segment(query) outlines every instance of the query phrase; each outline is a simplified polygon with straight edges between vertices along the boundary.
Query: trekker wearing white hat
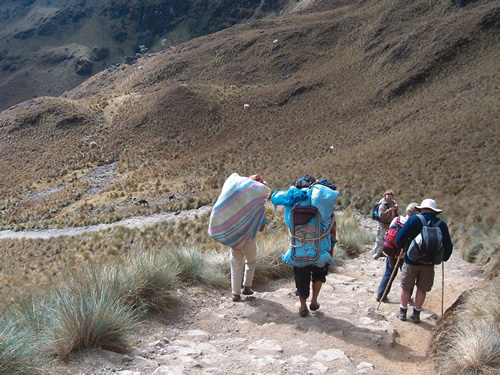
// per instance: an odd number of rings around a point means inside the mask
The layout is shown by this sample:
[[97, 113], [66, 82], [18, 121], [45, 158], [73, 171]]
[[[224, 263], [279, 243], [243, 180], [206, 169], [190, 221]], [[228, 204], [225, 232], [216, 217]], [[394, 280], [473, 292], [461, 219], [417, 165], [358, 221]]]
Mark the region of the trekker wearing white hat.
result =
[[[407, 306], [412, 289], [416, 285], [415, 305], [411, 317], [414, 323], [419, 323], [421, 309], [426, 297], [426, 293], [430, 291], [433, 285], [434, 277], [434, 263], [424, 263], [412, 260], [406, 251], [403, 268], [401, 274], [401, 305], [397, 315], [400, 320], [406, 320]], [[421, 214], [409, 217], [405, 224], [399, 231], [396, 237], [398, 247], [407, 249], [411, 243], [422, 231], [424, 225], [422, 219], [426, 223], [431, 222], [438, 225], [441, 231], [443, 248], [442, 261], [447, 261], [451, 256], [453, 249], [453, 245], [450, 236], [447, 224], [443, 221], [439, 219], [436, 215], [443, 211], [437, 208], [437, 204], [435, 200], [431, 199], [424, 199], [420, 206], [415, 207]]]
[[422, 212], [422, 209], [427, 209], [437, 214], [441, 213], [442, 211], [441, 209], [437, 209], [437, 203], [435, 200], [431, 199], [424, 199], [421, 204], [420, 206], [416, 206], [416, 208], [417, 210]]

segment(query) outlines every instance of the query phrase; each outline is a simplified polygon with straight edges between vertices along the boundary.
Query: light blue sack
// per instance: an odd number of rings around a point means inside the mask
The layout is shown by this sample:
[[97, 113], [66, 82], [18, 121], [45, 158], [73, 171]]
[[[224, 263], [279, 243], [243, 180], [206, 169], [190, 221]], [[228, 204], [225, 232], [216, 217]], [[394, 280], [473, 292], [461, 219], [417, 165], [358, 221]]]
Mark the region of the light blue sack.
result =
[[[326, 263], [336, 265], [329, 253], [331, 249], [331, 234], [329, 233], [330, 225], [333, 219], [334, 206], [339, 192], [322, 185], [315, 184], [306, 189], [298, 189], [292, 186], [287, 192], [275, 192], [271, 199], [274, 204], [279, 205], [284, 205], [284, 216], [286, 224], [292, 234], [292, 211], [295, 206], [315, 207], [319, 210], [320, 230], [321, 239], [319, 241], [319, 258], [316, 250], [317, 242], [309, 240], [317, 237], [316, 224], [316, 217], [312, 217], [306, 225], [300, 225], [295, 228], [303, 237], [308, 239], [297, 245], [292, 237], [290, 249], [282, 256], [284, 262], [293, 266], [302, 267], [312, 264], [322, 268]], [[300, 190], [307, 193], [307, 198], [303, 194], [304, 199], [296, 202], [289, 198], [298, 196], [295, 190]]]

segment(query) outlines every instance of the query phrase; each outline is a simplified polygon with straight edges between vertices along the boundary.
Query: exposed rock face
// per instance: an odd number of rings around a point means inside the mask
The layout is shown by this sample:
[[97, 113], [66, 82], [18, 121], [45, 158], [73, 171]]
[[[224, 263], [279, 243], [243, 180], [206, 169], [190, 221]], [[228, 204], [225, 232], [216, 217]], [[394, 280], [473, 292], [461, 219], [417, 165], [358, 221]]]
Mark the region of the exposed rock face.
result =
[[[22, 1], [4, 0], [0, 6], [0, 39], [5, 40], [0, 57], [0, 110], [33, 97], [44, 95], [57, 96], [79, 84], [90, 75], [102, 70], [108, 65], [123, 62], [125, 57], [146, 51], [154, 52], [199, 36], [215, 32], [241, 22], [278, 12], [290, 0], [154, 0], [146, 2], [138, 0], [90, 0], [83, 2], [75, 0], [54, 0], [47, 2], [40, 0], [28, 0]], [[86, 55], [57, 53], [51, 58], [40, 52], [41, 48], [59, 50], [71, 43], [79, 45], [79, 50], [91, 49]], [[29, 83], [34, 81], [39, 78], [36, 85]], [[50, 75], [58, 76], [57, 81]]]
[[83, 58], [78, 60], [77, 61], [75, 67], [75, 72], [80, 75], [84, 75], [82, 76], [89, 75], [92, 71], [93, 64], [88, 60]]

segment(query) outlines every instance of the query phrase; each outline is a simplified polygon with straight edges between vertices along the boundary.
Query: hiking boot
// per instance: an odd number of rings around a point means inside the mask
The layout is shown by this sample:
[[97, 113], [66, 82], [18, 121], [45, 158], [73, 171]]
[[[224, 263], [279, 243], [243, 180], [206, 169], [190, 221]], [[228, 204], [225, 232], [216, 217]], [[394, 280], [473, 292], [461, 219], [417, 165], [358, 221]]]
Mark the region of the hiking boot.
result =
[[398, 310], [397, 317], [402, 321], [406, 321], [407, 309], [405, 309], [401, 307], [400, 306], [399, 312]]
[[420, 312], [422, 311], [419, 311], [414, 308], [412, 314], [410, 316], [414, 323], [419, 323], [421, 322], [420, 317]]
[[[382, 301], [384, 303], [388, 303], [389, 301], [388, 297], [386, 295]], [[380, 302], [381, 298], [380, 296], [377, 296], [376, 299], [377, 302]]]

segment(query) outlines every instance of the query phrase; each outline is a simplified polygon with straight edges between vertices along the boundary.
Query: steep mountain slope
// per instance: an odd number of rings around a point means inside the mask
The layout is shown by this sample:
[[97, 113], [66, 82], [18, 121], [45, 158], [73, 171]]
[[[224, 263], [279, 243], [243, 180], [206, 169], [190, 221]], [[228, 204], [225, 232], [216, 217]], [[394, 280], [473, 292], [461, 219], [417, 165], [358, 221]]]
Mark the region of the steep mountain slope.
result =
[[100, 1], [94, 0], [79, 1], [75, 0], [4, 0], [0, 5], [0, 111], [24, 100], [43, 95], [57, 96], [73, 88], [93, 74], [103, 70], [108, 65], [134, 61], [137, 55], [148, 54], [186, 41], [194, 37], [208, 34], [250, 19], [278, 14], [289, 1], [267, 0], [234, 0], [229, 2], [222, 0], [155, 0], [151, 1], [133, 0]]
[[431, 196], [437, 199], [457, 239], [462, 238], [462, 246], [470, 244], [469, 228], [494, 238], [497, 233], [500, 134], [499, 121], [500, 1], [473, 2], [459, 9], [453, 2], [385, 0], [381, 1], [299, 1], [295, 12], [270, 20], [259, 20], [195, 39], [159, 53], [138, 59], [134, 64], [110, 67], [59, 98], [36, 98], [0, 114], [0, 160], [3, 218], [14, 217], [16, 201], [29, 194], [73, 179], [87, 168], [116, 161], [120, 178], [94, 201], [107, 206], [119, 205], [138, 192], [151, 198], [188, 191], [195, 196], [215, 196], [228, 173], [262, 173], [274, 188], [284, 188], [296, 178], [308, 173], [335, 181], [343, 193], [338, 203], [368, 212], [372, 202], [386, 188], [393, 187], [401, 204]]

